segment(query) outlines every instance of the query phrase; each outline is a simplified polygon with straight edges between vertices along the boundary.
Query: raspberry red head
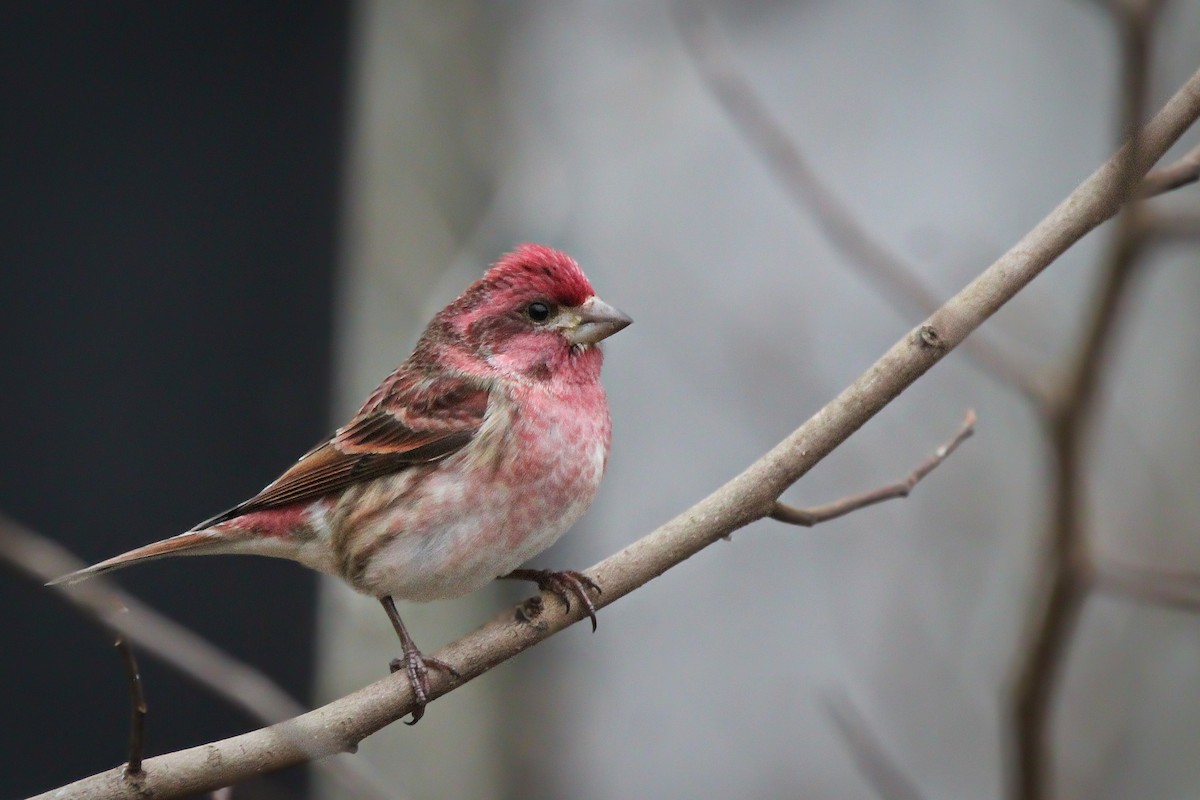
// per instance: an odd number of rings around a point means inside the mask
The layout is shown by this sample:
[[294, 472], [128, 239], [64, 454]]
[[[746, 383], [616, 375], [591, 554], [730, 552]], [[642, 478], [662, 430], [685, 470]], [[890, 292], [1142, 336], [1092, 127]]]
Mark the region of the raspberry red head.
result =
[[[437, 316], [417, 350], [421, 357], [448, 363], [468, 373], [490, 368], [540, 379], [557, 373], [567, 380], [575, 380], [574, 372], [598, 374], [601, 354], [591, 346], [628, 325], [631, 319], [595, 296], [592, 286], [576, 262], [566, 254], [542, 245], [524, 243], [500, 259], [477, 281]], [[452, 350], [463, 348], [473, 361], [464, 362], [445, 348]], [[579, 363], [572, 357], [588, 352], [588, 358]]]
[[494, 316], [521, 308], [524, 304], [538, 300], [560, 307], [578, 307], [595, 294], [593, 288], [577, 263], [567, 254], [543, 245], [526, 243], [500, 258], [489, 270], [441, 314], [467, 327], [481, 316]]
[[526, 243], [520, 245], [497, 261], [482, 279], [482, 283], [489, 284], [496, 299], [510, 293], [519, 297], [531, 292], [540, 294], [556, 305], [572, 307], [581, 305], [595, 293], [590, 283], [575, 260], [563, 252], [538, 244]]

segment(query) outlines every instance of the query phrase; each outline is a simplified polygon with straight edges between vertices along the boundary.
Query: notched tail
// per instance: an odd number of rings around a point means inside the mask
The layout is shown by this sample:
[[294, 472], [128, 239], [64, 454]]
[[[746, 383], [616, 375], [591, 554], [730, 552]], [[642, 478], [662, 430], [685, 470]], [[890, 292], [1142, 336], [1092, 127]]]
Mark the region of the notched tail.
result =
[[91, 577], [147, 561], [172, 556], [213, 554], [229, 547], [228, 537], [215, 532], [203, 531], [185, 533], [135, 549], [85, 568], [60, 577], [48, 582], [46, 586], [68, 585], [75, 584]]

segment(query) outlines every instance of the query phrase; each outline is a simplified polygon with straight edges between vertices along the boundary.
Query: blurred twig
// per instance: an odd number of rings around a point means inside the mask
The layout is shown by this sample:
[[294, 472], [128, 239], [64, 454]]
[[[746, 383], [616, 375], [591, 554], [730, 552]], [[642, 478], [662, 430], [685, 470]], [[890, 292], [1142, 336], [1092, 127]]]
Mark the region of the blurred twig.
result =
[[839, 517], [856, 510], [888, 500], [907, 497], [915, 486], [946, 459], [959, 445], [973, 434], [977, 415], [970, 409], [956, 434], [927, 458], [904, 479], [895, 483], [819, 506], [802, 509], [777, 501], [769, 515], [772, 519], [790, 524], [808, 527]]
[[1107, 358], [1116, 334], [1124, 301], [1147, 238], [1139, 216], [1146, 185], [1139, 166], [1145, 162], [1147, 144], [1140, 128], [1145, 112], [1153, 26], [1161, 5], [1160, 0], [1131, 0], [1110, 4], [1122, 44], [1121, 136], [1128, 137], [1116, 182], [1123, 194], [1134, 196], [1117, 219], [1115, 234], [1102, 273], [1098, 292], [1072, 365], [1053, 394], [1044, 420], [1053, 464], [1050, 486], [1051, 518], [1036, 565], [1033, 606], [1019, 653], [1012, 695], [1013, 743], [1009, 766], [1010, 795], [1016, 800], [1040, 800], [1053, 795], [1049, 779], [1053, 757], [1049, 719], [1051, 703], [1089, 586], [1090, 562], [1088, 553], [1085, 484], [1086, 452]]
[[[1013, 247], [884, 354], [880, 359], [805, 423], [732, 480], [661, 527], [593, 567], [588, 573], [605, 590], [596, 600], [597, 608], [609, 605], [736, 530], [771, 513], [780, 495], [945, 356], [1078, 240], [1116, 212], [1124, 201], [1130, 177], [1140, 178], [1200, 116], [1200, 70], [1193, 75], [1143, 130], [1136, 152], [1125, 146], [1090, 176]], [[401, 675], [386, 678], [285, 723], [147, 760], [138, 790], [162, 799], [211, 790], [323, 755], [352, 749], [365, 737], [412, 712], [414, 704], [410, 683]], [[434, 656], [455, 666], [463, 678], [453, 684], [439, 671], [431, 681], [431, 700], [460, 686], [585, 617], [587, 610], [575, 603], [570, 612], [557, 604], [546, 605], [538, 616], [521, 622], [512, 608], [469, 635], [439, 650]], [[41, 795], [41, 800], [79, 800], [83, 798], [134, 798], [139, 795], [121, 782], [119, 772], [107, 771]]]
[[[940, 306], [939, 296], [920, 279], [915, 269], [873, 237], [809, 165], [800, 148], [738, 68], [727, 43], [718, 31], [705, 4], [679, 1], [670, 4], [686, 49], [704, 82], [736, 128], [799, 207], [812, 214], [829, 239], [853, 267], [857, 268], [889, 302], [926, 315]], [[964, 343], [965, 350], [1003, 385], [1017, 390], [1036, 405], [1043, 404], [1043, 391], [992, 342], [978, 333]]]
[[1097, 558], [1093, 567], [1090, 585], [1097, 591], [1127, 598], [1139, 602], [1193, 613], [1200, 612], [1200, 575], [1193, 573], [1138, 566], [1106, 558]]
[[[109, 580], [101, 577], [68, 587], [52, 587], [56, 592], [84, 614], [117, 633], [121, 641], [134, 644], [244, 711], [253, 719], [269, 724], [303, 713], [305, 709], [261, 672], [231, 657], [203, 638], [119, 589]], [[87, 565], [64, 548], [0, 514], [0, 561], [7, 562], [41, 584]], [[320, 762], [319, 767], [329, 772], [352, 797], [381, 800], [397, 796], [364, 762], [340, 758]], [[135, 781], [144, 775], [133, 773], [129, 777]]]
[[825, 698], [824, 710], [845, 742], [857, 768], [883, 800], [924, 800], [915, 783], [896, 763], [873, 732], [870, 725], [848, 698], [843, 696]]
[[1180, 242], [1193, 244], [1200, 235], [1200, 214], [1194, 211], [1186, 212], [1169, 212], [1157, 210], [1152, 212], [1144, 211], [1144, 225], [1147, 235], [1157, 237], [1159, 241], [1165, 243]]
[[[204, 639], [119, 589], [108, 579], [103, 578], [63, 588], [50, 588], [87, 615], [128, 636], [129, 640], [256, 718], [275, 721], [303, 712], [303, 707], [258, 670], [232, 658]], [[42, 584], [85, 565], [64, 548], [9, 519], [0, 516], [0, 557]]]

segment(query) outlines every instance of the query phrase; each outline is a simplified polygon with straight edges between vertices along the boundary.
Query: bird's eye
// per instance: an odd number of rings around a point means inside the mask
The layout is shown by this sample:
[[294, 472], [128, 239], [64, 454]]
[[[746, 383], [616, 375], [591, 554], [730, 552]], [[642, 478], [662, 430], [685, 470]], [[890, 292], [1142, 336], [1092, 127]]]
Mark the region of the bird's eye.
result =
[[526, 314], [533, 322], [544, 322], [550, 317], [551, 311], [550, 306], [543, 302], [536, 301], [529, 304], [526, 308]]

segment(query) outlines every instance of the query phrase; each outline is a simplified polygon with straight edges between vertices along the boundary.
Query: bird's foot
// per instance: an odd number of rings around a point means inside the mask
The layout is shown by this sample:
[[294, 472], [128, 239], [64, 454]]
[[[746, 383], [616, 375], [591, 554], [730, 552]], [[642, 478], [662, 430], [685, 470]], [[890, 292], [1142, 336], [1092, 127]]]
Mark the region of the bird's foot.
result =
[[556, 571], [533, 569], [517, 569], [501, 577], [505, 579], [525, 580], [535, 582], [540, 590], [552, 593], [560, 599], [569, 612], [571, 608], [571, 596], [574, 595], [585, 608], [592, 625], [593, 633], [597, 628], [596, 608], [589, 594], [589, 590], [601, 593], [601, 587], [593, 580], [581, 572], [572, 570]]
[[446, 662], [432, 657], [425, 656], [415, 648], [405, 650], [403, 657], [392, 659], [389, 665], [393, 674], [403, 669], [407, 672], [410, 684], [413, 690], [415, 707], [412, 712], [412, 719], [404, 724], [415, 725], [423, 716], [431, 692], [428, 678], [429, 668], [441, 669], [456, 680], [461, 679], [461, 674], [452, 666]]

